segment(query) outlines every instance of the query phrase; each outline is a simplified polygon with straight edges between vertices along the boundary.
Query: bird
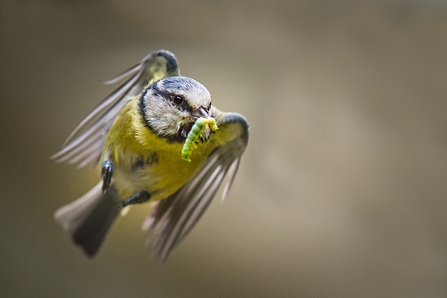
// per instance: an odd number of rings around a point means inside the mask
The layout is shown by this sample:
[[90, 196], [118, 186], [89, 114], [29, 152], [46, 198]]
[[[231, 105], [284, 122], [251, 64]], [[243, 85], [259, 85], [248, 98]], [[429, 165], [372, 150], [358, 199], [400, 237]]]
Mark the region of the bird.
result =
[[207, 208], [226, 178], [222, 194], [222, 200], [226, 197], [233, 183], [243, 154], [248, 144], [249, 128], [247, 120], [241, 114], [222, 112], [213, 106], [210, 93], [202, 84], [192, 78], [181, 76], [177, 59], [169, 50], [159, 50], [150, 53], [137, 64], [105, 84], [123, 83], [103, 99], [70, 135], [61, 148], [52, 158], [57, 162], [64, 162], [82, 167], [91, 164], [97, 169], [100, 182], [83, 196], [57, 210], [54, 215], [55, 220], [62, 225], [63, 229], [88, 257], [95, 256], [118, 215], [126, 212], [129, 207], [151, 202], [151, 210], [142, 227], [148, 230], [147, 239], [151, 253], [164, 262], [172, 250], [190, 232]]

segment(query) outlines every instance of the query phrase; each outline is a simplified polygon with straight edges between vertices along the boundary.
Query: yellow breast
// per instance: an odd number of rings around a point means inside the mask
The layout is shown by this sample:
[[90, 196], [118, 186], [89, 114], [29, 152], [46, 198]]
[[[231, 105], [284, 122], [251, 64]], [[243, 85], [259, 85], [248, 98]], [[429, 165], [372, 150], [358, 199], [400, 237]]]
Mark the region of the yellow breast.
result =
[[[190, 179], [202, 166], [213, 149], [220, 144], [218, 134], [212, 135], [206, 143], [199, 143], [197, 148], [193, 150], [190, 157], [192, 162], [183, 161], [181, 154], [183, 143], [171, 143], [155, 134], [146, 126], [138, 109], [138, 99], [136, 98], [123, 108], [111, 128], [107, 136], [104, 147], [102, 159], [110, 159], [114, 166], [113, 181], [122, 199], [142, 191], [148, 191], [152, 195], [151, 200], [158, 200], [163, 199], [174, 193]], [[135, 163], [136, 159], [145, 161], [150, 159], [150, 164], [135, 170]]]

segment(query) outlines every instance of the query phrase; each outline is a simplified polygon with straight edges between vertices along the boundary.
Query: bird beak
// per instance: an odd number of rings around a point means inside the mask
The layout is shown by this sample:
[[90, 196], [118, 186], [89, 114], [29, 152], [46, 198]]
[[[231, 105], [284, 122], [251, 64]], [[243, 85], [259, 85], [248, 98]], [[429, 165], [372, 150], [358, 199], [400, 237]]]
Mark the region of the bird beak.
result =
[[195, 111], [193, 112], [192, 116], [195, 118], [199, 118], [203, 117], [205, 118], [209, 118], [209, 114], [201, 107], [199, 108]]

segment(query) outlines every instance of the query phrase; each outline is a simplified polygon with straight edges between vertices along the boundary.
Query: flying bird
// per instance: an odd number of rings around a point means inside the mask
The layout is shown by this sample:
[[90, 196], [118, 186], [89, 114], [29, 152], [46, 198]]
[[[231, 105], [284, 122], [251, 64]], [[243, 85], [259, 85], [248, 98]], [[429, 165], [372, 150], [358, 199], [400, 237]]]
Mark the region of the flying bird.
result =
[[160, 50], [151, 53], [139, 63], [107, 83], [112, 84], [123, 81], [119, 87], [99, 103], [96, 107], [79, 125], [68, 138], [59, 152], [52, 156], [57, 162], [65, 162], [83, 167], [89, 163], [97, 166], [100, 182], [91, 190], [80, 198], [56, 211], [54, 217], [77, 245], [89, 256], [94, 256], [98, 251], [108, 231], [119, 214], [132, 205], [153, 202], [151, 213], [142, 225], [149, 230], [147, 238], [152, 252], [164, 262], [171, 251], [191, 230], [207, 208], [226, 177], [222, 198], [226, 196], [233, 182], [248, 141], [248, 124], [245, 118], [239, 114], [222, 112], [213, 106], [210, 93], [203, 85], [191, 78], [181, 76], [176, 58], [170, 51]]

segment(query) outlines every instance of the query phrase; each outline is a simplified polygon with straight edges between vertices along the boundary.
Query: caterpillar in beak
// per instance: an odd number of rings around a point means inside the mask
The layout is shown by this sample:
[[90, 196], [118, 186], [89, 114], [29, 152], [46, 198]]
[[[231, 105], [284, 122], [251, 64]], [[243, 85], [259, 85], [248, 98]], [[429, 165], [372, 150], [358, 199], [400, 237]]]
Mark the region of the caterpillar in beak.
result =
[[215, 132], [218, 128], [214, 118], [198, 118], [189, 132], [181, 152], [183, 160], [190, 162], [191, 160], [189, 157], [193, 149], [197, 147], [196, 143], [206, 126], [208, 124], [212, 132]]

